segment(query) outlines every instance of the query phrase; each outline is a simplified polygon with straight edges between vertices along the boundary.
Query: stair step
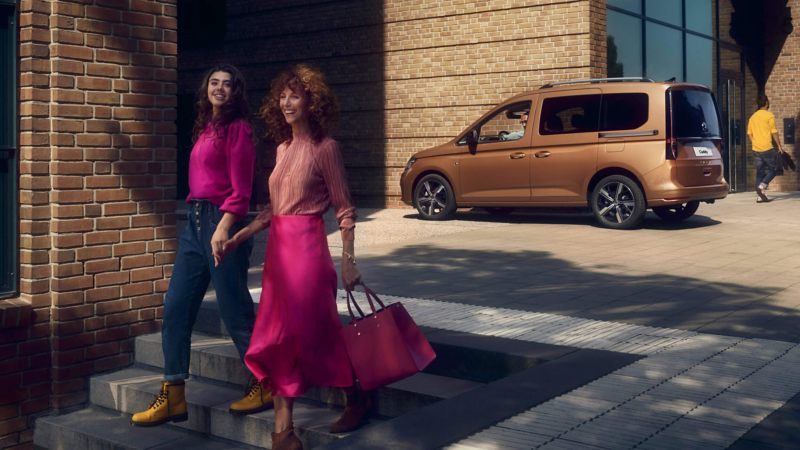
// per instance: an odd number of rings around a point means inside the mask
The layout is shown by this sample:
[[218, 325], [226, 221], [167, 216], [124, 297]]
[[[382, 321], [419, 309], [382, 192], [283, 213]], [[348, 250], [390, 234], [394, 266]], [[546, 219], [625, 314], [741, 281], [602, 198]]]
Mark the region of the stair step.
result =
[[[396, 417], [473, 389], [482, 385], [481, 383], [424, 373], [419, 373], [404, 380], [376, 390], [370, 393], [376, 412], [383, 417]], [[241, 362], [237, 350], [230, 340], [194, 334], [192, 340], [190, 374], [200, 378], [225, 383], [237, 388], [237, 393], [241, 395], [249, 380], [249, 372]], [[160, 368], [165, 367], [160, 333], [139, 336], [136, 340], [136, 360], [137, 364]], [[346, 401], [342, 389], [314, 387], [302, 397], [319, 402], [343, 407]]]
[[[243, 397], [243, 390], [219, 386], [195, 380], [187, 380], [185, 391], [189, 420], [171, 425], [199, 433], [259, 447], [269, 448], [270, 433], [274, 430], [274, 411], [270, 410], [247, 416], [235, 416], [228, 412], [230, 404]], [[144, 411], [158, 395], [163, 377], [161, 373], [141, 368], [134, 368], [92, 378], [90, 384], [90, 402], [99, 406], [128, 414]], [[343, 436], [330, 434], [327, 430], [341, 416], [341, 411], [307, 401], [299, 400], [295, 404], [293, 414], [295, 433], [308, 449], [329, 443]], [[382, 421], [374, 418], [368, 425]]]
[[220, 442], [196, 436], [192, 436], [168, 427], [142, 428], [130, 426], [130, 416], [105, 410], [94, 406], [65, 415], [41, 417], [37, 419], [34, 440], [34, 447], [50, 450], [180, 450], [188, 449], [197, 450], [241, 450], [244, 448]]

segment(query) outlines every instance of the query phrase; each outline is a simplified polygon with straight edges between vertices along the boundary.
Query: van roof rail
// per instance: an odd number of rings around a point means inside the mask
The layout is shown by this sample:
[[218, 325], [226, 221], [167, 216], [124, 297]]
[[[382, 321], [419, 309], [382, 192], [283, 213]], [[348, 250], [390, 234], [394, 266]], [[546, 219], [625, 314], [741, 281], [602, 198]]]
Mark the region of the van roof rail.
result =
[[586, 83], [613, 82], [654, 82], [654, 80], [650, 78], [644, 77], [619, 77], [617, 78], [604, 78], [588, 79], [571, 81], [552, 83], [547, 84], [539, 88], [541, 89], [550, 88], [556, 86], [575, 84]]

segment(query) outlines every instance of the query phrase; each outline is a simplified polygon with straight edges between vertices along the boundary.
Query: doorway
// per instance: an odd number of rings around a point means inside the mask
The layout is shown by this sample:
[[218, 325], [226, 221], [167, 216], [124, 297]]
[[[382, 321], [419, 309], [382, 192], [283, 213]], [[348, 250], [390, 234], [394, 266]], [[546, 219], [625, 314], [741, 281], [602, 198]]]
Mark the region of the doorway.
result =
[[743, 192], [747, 189], [746, 154], [747, 144], [745, 135], [746, 131], [745, 112], [745, 91], [743, 78], [724, 77], [721, 81], [718, 98], [725, 146], [722, 153], [724, 164], [725, 179], [729, 182], [731, 192]]

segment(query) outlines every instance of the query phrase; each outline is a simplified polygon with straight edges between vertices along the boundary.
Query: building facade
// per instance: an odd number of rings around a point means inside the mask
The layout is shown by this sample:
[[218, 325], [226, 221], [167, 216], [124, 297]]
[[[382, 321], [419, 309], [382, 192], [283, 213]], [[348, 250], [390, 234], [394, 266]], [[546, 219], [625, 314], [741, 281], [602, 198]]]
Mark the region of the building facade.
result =
[[[352, 191], [358, 206], [400, 207], [399, 178], [407, 159], [417, 151], [448, 141], [495, 104], [511, 96], [551, 82], [611, 76], [649, 77], [703, 83], [714, 89], [724, 121], [727, 173], [735, 190], [752, 190], [755, 168], [743, 133], [759, 92], [769, 95], [781, 134], [799, 115], [800, 91], [795, 76], [800, 45], [791, 13], [800, 11], [800, 0], [490, 0], [485, 2], [412, 0], [295, 1], [259, 0], [0, 0], [0, 109], [0, 350], [0, 448], [31, 449], [32, 421], [40, 415], [80, 408], [87, 400], [88, 376], [130, 365], [134, 336], [159, 330], [163, 299], [175, 257], [177, 213], [187, 189], [186, 178], [194, 97], [203, 71], [223, 61], [239, 66], [247, 79], [250, 104], [256, 110], [278, 71], [297, 61], [321, 67], [339, 97], [342, 115], [335, 137], [342, 143]], [[274, 162], [275, 143], [260, 139], [253, 209], [268, 201], [266, 181]], [[798, 190], [798, 176], [791, 172], [775, 180], [774, 189]], [[798, 159], [795, 145], [784, 145]]]

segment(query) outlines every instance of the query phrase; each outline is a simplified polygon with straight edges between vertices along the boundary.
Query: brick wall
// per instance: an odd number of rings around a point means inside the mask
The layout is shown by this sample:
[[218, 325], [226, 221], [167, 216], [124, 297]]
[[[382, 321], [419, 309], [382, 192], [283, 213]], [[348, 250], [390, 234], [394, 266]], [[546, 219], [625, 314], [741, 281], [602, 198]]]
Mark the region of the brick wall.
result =
[[176, 113], [177, 19], [175, 1], [111, 0], [23, 0], [19, 3], [20, 17], [20, 285], [20, 303], [31, 306], [31, 325], [0, 330], [0, 392], [0, 447], [32, 448], [30, 424], [37, 414], [79, 406], [87, 401], [87, 376], [131, 364], [134, 336], [159, 330], [163, 299], [175, 254]]
[[[605, 0], [544, 0], [527, 4], [506, 0], [433, 2], [426, 0], [404, 0], [333, 2], [310, 0], [288, 4], [273, 0], [227, 0], [226, 31], [223, 43], [204, 48], [182, 49], [179, 55], [179, 93], [193, 94], [202, 72], [215, 63], [226, 61], [238, 66], [246, 77], [252, 105], [256, 107], [266, 93], [271, 79], [287, 64], [304, 61], [316, 65], [326, 73], [341, 102], [342, 120], [334, 136], [343, 144], [351, 187], [358, 206], [400, 206], [399, 178], [407, 159], [417, 151], [446, 142], [494, 105], [511, 96], [550, 82], [605, 75]], [[264, 185], [274, 162], [274, 146], [267, 142], [261, 144], [259, 178]], [[255, 193], [260, 204], [266, 200], [264, 193]]]
[[[765, 94], [769, 97], [771, 105], [770, 111], [774, 113], [776, 118], [776, 123], [784, 150], [789, 151], [795, 161], [800, 160], [800, 152], [797, 145], [789, 145], [783, 144], [784, 131], [783, 124], [783, 118], [794, 118], [796, 124], [800, 124], [800, 86], [797, 81], [798, 61], [798, 55], [800, 55], [800, 22], [794, 18], [793, 22], [794, 30], [787, 38], [780, 53], [779, 57], [768, 79], [765, 90]], [[797, 173], [787, 169], [785, 176], [776, 178], [770, 189], [795, 191], [800, 189], [800, 178]], [[790, 8], [793, 15], [800, 14], [800, 0], [789, 0], [786, 6]], [[782, 22], [769, 27], [775, 32], [784, 33]]]

